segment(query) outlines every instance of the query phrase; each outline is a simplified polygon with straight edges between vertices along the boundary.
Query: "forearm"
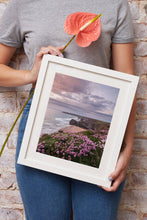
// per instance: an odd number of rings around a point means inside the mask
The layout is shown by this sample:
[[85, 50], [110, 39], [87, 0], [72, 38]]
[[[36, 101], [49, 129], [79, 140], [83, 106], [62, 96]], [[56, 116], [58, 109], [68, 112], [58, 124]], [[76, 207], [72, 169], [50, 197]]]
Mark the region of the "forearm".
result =
[[30, 71], [22, 70], [16, 70], [3, 64], [0, 64], [0, 86], [7, 87], [15, 87], [25, 85], [31, 83], [31, 77], [29, 77], [30, 75]]
[[61, 51], [64, 47], [65, 46], [54, 47], [50, 45], [51, 46], [46, 47], [42, 47], [38, 53], [37, 53], [35, 61], [33, 67], [31, 71], [21, 70], [16, 70], [12, 68], [7, 66], [16, 49], [16, 48], [11, 47], [4, 45], [0, 43], [0, 52], [1, 50], [0, 57], [0, 86], [7, 87], [15, 87], [23, 85], [26, 85], [32, 83], [34, 87], [37, 80], [40, 67], [43, 56], [43, 55], [48, 54], [60, 56], [62, 57], [62, 55]]
[[131, 111], [127, 126], [123, 142], [125, 146], [123, 150], [124, 155], [125, 153], [126, 158], [128, 161], [129, 162], [132, 152], [133, 147], [134, 133], [135, 126], [136, 114], [136, 97], [135, 97]]
[[[113, 65], [114, 70], [115, 70], [130, 74], [134, 74], [134, 70], [133, 55], [133, 43], [129, 43], [131, 44], [114, 44], [112, 45]], [[123, 143], [126, 145], [123, 150], [123, 153], [126, 154], [126, 158], [127, 157], [129, 161], [129, 157], [130, 158], [133, 146], [134, 131], [136, 115], [136, 99], [135, 99], [133, 104], [128, 122], [125, 134]]]

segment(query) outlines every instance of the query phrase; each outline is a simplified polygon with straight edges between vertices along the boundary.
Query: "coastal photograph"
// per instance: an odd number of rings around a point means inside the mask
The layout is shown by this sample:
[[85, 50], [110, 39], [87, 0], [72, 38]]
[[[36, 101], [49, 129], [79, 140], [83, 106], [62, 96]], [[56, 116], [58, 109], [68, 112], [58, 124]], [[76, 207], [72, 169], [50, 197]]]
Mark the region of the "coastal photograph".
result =
[[107, 138], [114, 110], [119, 92], [119, 89], [117, 88], [86, 80], [82, 79], [59, 73], [56, 73], [53, 84], [41, 132], [38, 144], [36, 151], [40, 153], [52, 156], [82, 164], [94, 167], [99, 168], [103, 152]]

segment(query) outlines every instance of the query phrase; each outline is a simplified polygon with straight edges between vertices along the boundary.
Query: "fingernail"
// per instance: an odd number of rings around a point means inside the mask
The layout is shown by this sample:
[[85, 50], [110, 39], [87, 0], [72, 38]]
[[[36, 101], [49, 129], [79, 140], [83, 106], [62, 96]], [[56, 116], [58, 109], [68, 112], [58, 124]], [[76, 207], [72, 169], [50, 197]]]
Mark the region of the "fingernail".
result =
[[108, 177], [109, 181], [112, 181], [114, 179], [112, 177]]
[[63, 57], [65, 56], [61, 53], [60, 56]]
[[50, 51], [47, 49], [46, 48], [45, 53], [48, 53]]
[[57, 57], [57, 52], [55, 50], [54, 53], [53, 51], [54, 55], [56, 55]]

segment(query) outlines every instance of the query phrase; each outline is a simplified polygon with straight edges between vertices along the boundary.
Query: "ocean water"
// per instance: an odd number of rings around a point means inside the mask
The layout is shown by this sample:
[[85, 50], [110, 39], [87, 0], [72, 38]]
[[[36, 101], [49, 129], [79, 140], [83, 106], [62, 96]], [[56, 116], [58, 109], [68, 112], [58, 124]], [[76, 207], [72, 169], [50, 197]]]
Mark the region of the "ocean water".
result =
[[66, 103], [61, 102], [63, 101], [59, 101], [55, 99], [50, 99], [50, 101], [48, 107], [49, 108], [56, 109], [54, 110], [59, 110], [63, 112], [68, 112], [72, 115], [73, 113], [73, 115], [77, 114], [75, 115], [80, 116], [87, 118], [89, 118], [102, 121], [110, 123], [112, 118], [112, 115], [110, 115], [103, 113], [90, 110], [92, 111], [90, 111], [86, 108], [81, 107], [82, 105], [82, 103], [79, 103], [79, 105], [73, 105]]
[[56, 132], [62, 128], [66, 127], [70, 125], [69, 123], [71, 119], [78, 120], [78, 116], [73, 115], [69, 113], [66, 113], [56, 109], [48, 108], [47, 109], [46, 113], [42, 127], [41, 134], [41, 135], [46, 134], [50, 134]]

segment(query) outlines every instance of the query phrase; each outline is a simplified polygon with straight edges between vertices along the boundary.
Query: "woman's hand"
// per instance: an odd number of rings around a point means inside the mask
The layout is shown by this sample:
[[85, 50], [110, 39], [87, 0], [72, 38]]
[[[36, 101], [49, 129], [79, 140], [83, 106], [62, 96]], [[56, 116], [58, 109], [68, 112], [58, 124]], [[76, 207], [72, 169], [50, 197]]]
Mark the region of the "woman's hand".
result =
[[29, 81], [33, 83], [34, 86], [37, 80], [38, 76], [38, 74], [40, 69], [41, 63], [43, 56], [43, 55], [47, 54], [51, 54], [51, 55], [63, 57], [63, 53], [62, 55], [61, 50], [65, 47], [63, 46], [56, 47], [50, 46], [46, 47], [42, 47], [38, 53], [37, 53], [35, 61], [32, 69], [29, 75], [26, 76], [29, 77]]
[[109, 177], [108, 177], [111, 182], [112, 179], [112, 184], [110, 188], [104, 187], [102, 187], [104, 190], [109, 192], [116, 191], [119, 186], [123, 181], [125, 178], [129, 162], [130, 158], [130, 157], [127, 156], [125, 150], [124, 151], [120, 153], [116, 166], [115, 171], [112, 173], [111, 173]]

